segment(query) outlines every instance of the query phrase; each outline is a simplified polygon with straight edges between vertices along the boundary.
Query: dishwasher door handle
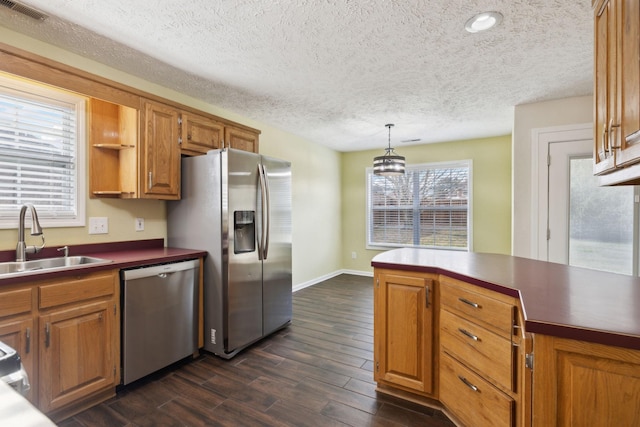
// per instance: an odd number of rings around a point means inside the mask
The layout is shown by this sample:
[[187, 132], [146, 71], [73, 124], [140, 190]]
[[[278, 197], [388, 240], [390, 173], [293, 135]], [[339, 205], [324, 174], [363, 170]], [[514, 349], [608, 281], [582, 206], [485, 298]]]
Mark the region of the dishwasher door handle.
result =
[[[157, 276], [162, 277], [166, 277], [166, 275], [176, 272], [187, 270], [199, 267], [199, 260], [196, 259], [190, 260], [167, 264], [154, 265], [126, 270], [121, 270], [121, 279], [127, 281], [141, 278]], [[165, 274], [165, 276], [161, 276], [161, 274]]]

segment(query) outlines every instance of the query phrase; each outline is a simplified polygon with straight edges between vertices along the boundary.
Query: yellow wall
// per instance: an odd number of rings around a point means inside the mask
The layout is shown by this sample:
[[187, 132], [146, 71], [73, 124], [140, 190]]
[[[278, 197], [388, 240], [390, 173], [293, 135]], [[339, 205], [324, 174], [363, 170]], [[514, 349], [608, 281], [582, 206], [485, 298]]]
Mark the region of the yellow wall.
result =
[[[394, 147], [399, 154], [405, 156], [408, 164], [450, 161], [471, 159], [473, 174], [472, 188], [473, 194], [473, 251], [482, 252], [510, 254], [511, 239], [511, 135], [500, 137], [422, 145]], [[356, 271], [371, 271], [370, 261], [379, 251], [366, 249], [366, 168], [371, 166], [374, 157], [383, 153], [383, 149], [374, 151], [343, 153], [342, 160], [342, 217], [343, 221], [342, 248], [343, 268]], [[352, 252], [356, 252], [357, 259], [352, 259]]]
[[[340, 214], [340, 154], [334, 151], [284, 131], [168, 89], [7, 29], [0, 25], [0, 40], [5, 43], [145, 91], [261, 130], [260, 143], [260, 153], [292, 161], [293, 188], [293, 280], [294, 286], [310, 282], [319, 277], [341, 270], [340, 245], [341, 241]], [[165, 202], [152, 200], [88, 199], [86, 216], [105, 216], [109, 218], [109, 235], [88, 235], [87, 227], [44, 229], [47, 246], [53, 246], [159, 238], [166, 238], [166, 213]], [[0, 250], [14, 249], [17, 241], [17, 229], [0, 230]], [[134, 222], [135, 217], [143, 217], [145, 221], [145, 231], [135, 233]]]

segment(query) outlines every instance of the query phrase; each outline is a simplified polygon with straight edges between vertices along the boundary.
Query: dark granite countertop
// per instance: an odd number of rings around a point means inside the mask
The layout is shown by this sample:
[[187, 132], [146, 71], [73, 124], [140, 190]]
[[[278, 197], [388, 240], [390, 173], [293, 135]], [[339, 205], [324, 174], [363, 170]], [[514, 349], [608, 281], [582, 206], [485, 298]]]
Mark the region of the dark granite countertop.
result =
[[[0, 279], [0, 286], [16, 283], [22, 283], [89, 272], [112, 269], [120, 269], [171, 262], [202, 257], [206, 256], [206, 251], [181, 248], [172, 248], [164, 247], [164, 239], [151, 239], [146, 240], [83, 245], [69, 245], [69, 256], [84, 255], [106, 259], [113, 262], [106, 264], [76, 266], [72, 269], [49, 271], [36, 271]], [[29, 255], [29, 259], [36, 259], [60, 256], [57, 247], [46, 248], [40, 253], [33, 255]], [[0, 251], [0, 261], [9, 261], [15, 259], [15, 251]]]
[[437, 273], [458, 279], [520, 299], [524, 313], [526, 330], [530, 332], [634, 349], [640, 349], [640, 278], [636, 277], [505, 255], [436, 250], [403, 248], [382, 253], [374, 257], [371, 263], [373, 267]]

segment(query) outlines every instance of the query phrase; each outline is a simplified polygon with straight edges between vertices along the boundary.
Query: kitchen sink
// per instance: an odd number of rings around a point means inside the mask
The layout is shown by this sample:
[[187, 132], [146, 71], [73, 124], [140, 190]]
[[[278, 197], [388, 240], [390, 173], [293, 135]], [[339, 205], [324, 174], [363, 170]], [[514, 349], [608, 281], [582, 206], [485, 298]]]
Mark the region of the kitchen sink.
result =
[[9, 276], [13, 276], [35, 272], [44, 272], [62, 270], [86, 265], [103, 264], [113, 262], [110, 260], [87, 256], [70, 256], [66, 257], [61, 257], [49, 258], [19, 262], [14, 261], [6, 262], [0, 262], [0, 279]]

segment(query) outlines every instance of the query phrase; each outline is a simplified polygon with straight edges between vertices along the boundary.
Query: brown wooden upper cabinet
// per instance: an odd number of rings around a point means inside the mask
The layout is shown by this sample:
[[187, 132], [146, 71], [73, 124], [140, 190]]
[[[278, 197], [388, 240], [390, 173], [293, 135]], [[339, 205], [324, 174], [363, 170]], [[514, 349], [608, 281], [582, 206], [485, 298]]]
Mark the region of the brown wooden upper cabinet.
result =
[[181, 150], [183, 154], [192, 155], [204, 154], [210, 150], [222, 148], [224, 143], [224, 124], [208, 117], [192, 113], [183, 112], [181, 115]]
[[89, 101], [90, 125], [89, 158], [89, 184], [91, 197], [144, 198], [175, 200], [180, 198], [180, 157], [205, 154], [210, 150], [229, 147], [247, 151], [258, 152], [259, 131], [232, 125], [203, 114], [185, 111], [177, 107], [150, 99], [140, 98], [140, 108], [134, 108], [91, 97]]
[[139, 110], [137, 109], [90, 97], [89, 104], [89, 181], [90, 197], [138, 198], [138, 156]]
[[88, 98], [88, 146], [89, 197], [144, 198], [171, 200], [180, 199], [180, 156], [203, 154], [212, 149], [229, 147], [257, 153], [260, 131], [208, 114], [137, 89], [16, 48], [0, 43], [0, 70], [12, 74], [82, 94]]
[[259, 133], [231, 126], [225, 126], [225, 142], [227, 148], [233, 148], [246, 151], [258, 153], [259, 147]]
[[140, 180], [142, 191], [141, 197], [171, 200], [180, 199], [180, 152], [179, 139], [180, 135], [179, 120], [179, 111], [172, 106], [149, 100], [142, 100], [143, 124], [142, 138], [140, 148]]
[[594, 173], [601, 176], [600, 181], [602, 185], [635, 184], [640, 183], [640, 113], [640, 3], [636, 0], [596, 0], [594, 4], [594, 56], [595, 60], [594, 75], [595, 84], [594, 89], [594, 132]]
[[206, 154], [207, 151], [222, 148], [233, 148], [257, 153], [259, 146], [259, 131], [242, 128], [218, 121], [212, 118], [189, 112], [181, 112], [181, 152], [185, 155], [193, 155]]

